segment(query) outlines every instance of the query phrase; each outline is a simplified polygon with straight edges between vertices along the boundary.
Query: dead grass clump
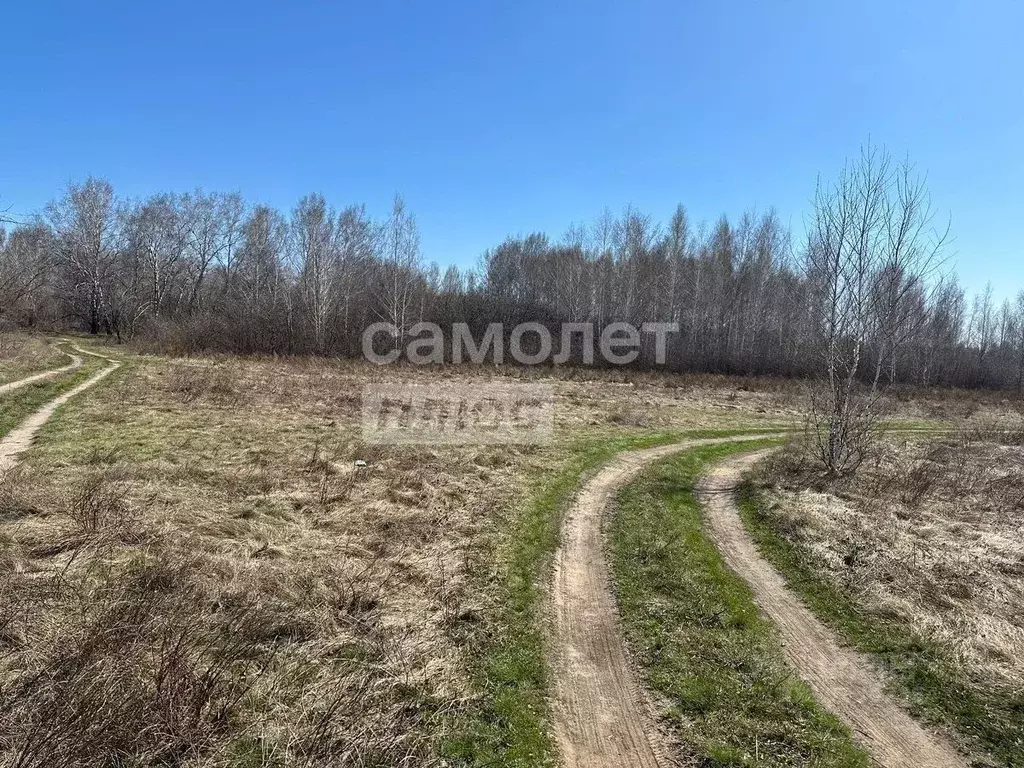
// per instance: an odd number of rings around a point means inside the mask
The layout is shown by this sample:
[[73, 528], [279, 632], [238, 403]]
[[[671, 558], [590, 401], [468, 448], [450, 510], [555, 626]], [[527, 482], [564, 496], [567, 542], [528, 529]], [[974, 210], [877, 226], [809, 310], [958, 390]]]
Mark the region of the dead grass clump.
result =
[[770, 454], [756, 469], [757, 479], [760, 483], [767, 485], [782, 485], [788, 488], [809, 488], [819, 491], [823, 490], [829, 485], [825, 480], [824, 475], [812, 444], [808, 439], [796, 439], [781, 449]]
[[251, 639], [252, 633], [242, 630], [252, 622], [245, 608], [216, 615], [202, 610], [209, 597], [187, 573], [193, 564], [180, 555], [164, 553], [152, 563], [133, 563], [97, 581], [95, 566], [83, 570], [81, 579], [63, 581], [56, 595], [69, 610], [61, 611], [36, 648], [25, 654], [23, 669], [14, 664], [4, 670], [4, 700], [0, 710], [0, 733], [12, 765], [46, 768], [122, 764], [181, 764], [209, 750], [224, 737], [244, 698], [270, 661]]
[[215, 404], [227, 407], [234, 407], [242, 404], [244, 400], [243, 390], [237, 385], [240, 374], [238, 367], [230, 363], [224, 362], [211, 365], [207, 364], [178, 363], [171, 367], [167, 375], [167, 388], [176, 395], [181, 403], [188, 405], [196, 402], [201, 398], [206, 398]]
[[613, 424], [630, 427], [647, 428], [652, 426], [653, 420], [647, 409], [639, 408], [632, 408], [624, 406], [615, 408], [608, 416], [608, 421]]
[[8, 521], [15, 520], [35, 514], [39, 512], [39, 507], [32, 497], [32, 485], [27, 472], [21, 467], [16, 467], [0, 474], [0, 521]]
[[129, 485], [122, 473], [114, 471], [98, 471], [90, 474], [71, 492], [66, 505], [66, 511], [77, 532], [83, 535], [100, 534], [127, 534], [136, 529], [142, 511], [128, 503]]
[[75, 568], [41, 570], [33, 581], [49, 583], [45, 599], [26, 601], [24, 588], [10, 590], [10, 568], [0, 573], [0, 629], [4, 638], [18, 638], [0, 658], [0, 743], [6, 764], [39, 768], [75, 768], [100, 765], [301, 765], [325, 768], [343, 764], [378, 766], [431, 764], [434, 737], [443, 720], [443, 709], [417, 655], [430, 650], [409, 648], [410, 630], [383, 621], [382, 608], [396, 569], [383, 559], [351, 560], [294, 574], [285, 563], [267, 563], [248, 573], [238, 573], [236, 565], [194, 552], [194, 541], [174, 544], [163, 542], [117, 562], [95, 555], [78, 561]]

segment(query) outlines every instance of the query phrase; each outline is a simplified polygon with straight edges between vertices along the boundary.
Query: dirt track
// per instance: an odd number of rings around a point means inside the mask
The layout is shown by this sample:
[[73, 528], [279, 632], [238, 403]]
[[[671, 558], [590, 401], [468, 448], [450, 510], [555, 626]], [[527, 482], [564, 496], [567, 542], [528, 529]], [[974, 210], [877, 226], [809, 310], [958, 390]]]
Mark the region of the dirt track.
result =
[[729, 566], [751, 586], [760, 609], [778, 627], [789, 663], [811, 687], [819, 702], [851, 728], [857, 741], [863, 744], [878, 764], [887, 768], [966, 768], [967, 763], [952, 746], [926, 730], [902, 710], [884, 691], [876, 671], [864, 657], [852, 650], [841, 646], [833, 634], [823, 626], [788, 588], [780, 575], [761, 557], [743, 525], [735, 502], [734, 491], [743, 473], [767, 453], [760, 451], [739, 456], [718, 464], [700, 484], [699, 493], [705, 509], [708, 532]]
[[554, 686], [553, 714], [556, 740], [565, 765], [583, 768], [612, 768], [618, 766], [646, 768], [675, 765], [637, 684], [619, 628], [617, 611], [606, 560], [602, 523], [615, 492], [653, 461], [693, 447], [734, 441], [734, 438], [693, 441], [620, 454], [585, 484], [563, 521], [561, 546], [556, 554], [553, 590], [553, 616], [554, 626], [552, 666]]
[[67, 352], [63, 352], [71, 358], [72, 362], [65, 366], [60, 368], [42, 372], [4, 385], [0, 385], [0, 396], [19, 389], [38, 381], [42, 381], [54, 378], [60, 375], [76, 369], [83, 364], [82, 358]]
[[[122, 364], [118, 361], [75, 347], [76, 351], [106, 360], [111, 364], [74, 388], [54, 399], [26, 419], [0, 440], [0, 472], [4, 472], [17, 464], [18, 457], [30, 448], [34, 438], [41, 428], [52, 416], [57, 409], [82, 392], [90, 388], [108, 376]], [[80, 366], [81, 358], [76, 358]]]
[[[619, 455], [585, 484], [564, 519], [561, 545], [556, 555], [553, 589], [553, 726], [563, 764], [575, 768], [663, 768], [677, 764], [670, 743], [657, 727], [651, 709], [636, 680], [622, 636], [606, 558], [602, 523], [615, 493], [649, 464], [671, 454], [703, 445], [736, 442], [736, 438], [692, 441]], [[873, 669], [861, 656], [840, 646], [830, 632], [790, 593], [781, 577], [759, 555], [741, 523], [732, 494], [739, 477], [766, 452], [760, 451], [720, 463], [700, 485], [701, 498], [706, 506], [708, 530], [729, 566], [751, 585], [760, 608], [779, 628], [791, 666], [809, 683], [821, 703], [850, 726], [855, 736], [884, 768], [966, 768], [966, 762], [951, 746], [923, 729], [886, 695]]]

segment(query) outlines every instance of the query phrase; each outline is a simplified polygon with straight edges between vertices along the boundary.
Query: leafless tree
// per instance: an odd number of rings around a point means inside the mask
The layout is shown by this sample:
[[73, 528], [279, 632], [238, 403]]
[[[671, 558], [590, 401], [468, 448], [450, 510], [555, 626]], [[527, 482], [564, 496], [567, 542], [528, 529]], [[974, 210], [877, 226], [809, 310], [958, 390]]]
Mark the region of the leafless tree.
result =
[[15, 228], [9, 235], [0, 227], [0, 287], [0, 322], [7, 315], [20, 309], [24, 314], [25, 325], [34, 325], [38, 316], [41, 302], [37, 294], [45, 285], [52, 266], [51, 257], [53, 250], [52, 235], [48, 228], [38, 223]]
[[379, 313], [384, 320], [393, 324], [397, 330], [397, 343], [401, 344], [412, 323], [416, 302], [416, 290], [421, 281], [419, 271], [421, 267], [419, 233], [414, 216], [407, 210], [404, 200], [399, 194], [394, 199], [391, 214], [380, 232], [380, 277], [378, 293]]
[[[107, 183], [93, 178], [71, 186], [39, 218], [0, 237], [0, 309], [5, 323], [102, 331], [128, 338], [141, 334], [174, 349], [358, 356], [362, 330], [377, 320], [393, 321], [403, 337], [415, 321], [466, 322], [481, 335], [489, 323], [548, 323], [554, 339], [561, 323], [592, 322], [599, 330], [617, 321], [679, 323], [679, 333], [669, 335], [666, 363], [671, 370], [807, 376], [826, 371], [818, 391], [822, 443], [835, 458], [858, 439], [830, 438], [829, 419], [861, 426], [873, 420], [860, 417], [884, 388], [896, 382], [1024, 389], [1024, 305], [1008, 305], [995, 289], [972, 300], [955, 280], [934, 274], [944, 236], [933, 231], [925, 186], [911, 170], [870, 149], [832, 186], [820, 186], [806, 250], [794, 260], [790, 235], [772, 211], [693, 222], [680, 205], [664, 226], [631, 205], [618, 217], [606, 209], [591, 226], [575, 225], [558, 241], [541, 232], [509, 237], [483, 255], [477, 268], [445, 269], [421, 263], [416, 221], [399, 197], [386, 217], [374, 220], [362, 204], [331, 206], [325, 198], [306, 198], [288, 216], [268, 206], [248, 207], [237, 193], [159, 193], [139, 201], [119, 201]], [[651, 365], [654, 351], [647, 340], [636, 365]]]
[[[934, 276], [941, 264], [948, 231], [936, 231], [933, 224], [935, 216], [924, 183], [908, 162], [895, 166], [886, 152], [867, 145], [857, 159], [843, 169], [834, 185], [818, 184], [804, 266], [819, 335], [822, 378], [811, 399], [811, 428], [824, 466], [831, 477], [854, 473], [867, 455], [878, 419], [878, 401], [883, 385], [882, 372], [915, 330], [907, 309], [910, 297]], [[866, 385], [862, 384], [872, 336], [874, 340], [875, 365]]]
[[315, 352], [321, 355], [325, 352], [327, 331], [334, 304], [334, 295], [339, 267], [339, 258], [336, 240], [335, 217], [322, 195], [315, 194], [304, 197], [293, 212], [291, 238], [293, 265], [298, 278], [298, 287], [303, 301]]
[[109, 298], [117, 255], [122, 244], [117, 202], [111, 184], [105, 180], [91, 177], [81, 184], [71, 184], [60, 199], [48, 205], [45, 212], [45, 219], [54, 232], [55, 254], [63, 269], [63, 276], [67, 298], [74, 311], [85, 318], [89, 332], [95, 334], [105, 329], [112, 332]]

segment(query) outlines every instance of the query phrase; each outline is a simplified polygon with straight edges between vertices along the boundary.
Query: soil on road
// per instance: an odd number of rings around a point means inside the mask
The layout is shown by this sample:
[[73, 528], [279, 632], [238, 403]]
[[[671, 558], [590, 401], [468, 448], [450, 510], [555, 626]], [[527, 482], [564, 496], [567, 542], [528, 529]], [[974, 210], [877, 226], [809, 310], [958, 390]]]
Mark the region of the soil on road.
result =
[[[651, 707], [642, 692], [630, 662], [621, 632], [605, 551], [603, 523], [615, 493], [652, 462], [687, 449], [726, 442], [736, 442], [736, 438], [691, 441], [620, 454], [585, 484], [563, 520], [561, 545], [556, 554], [553, 588], [553, 620], [552, 665], [554, 689], [553, 712], [555, 739], [565, 765], [575, 768], [654, 768], [676, 765], [668, 740], [657, 728]], [[745, 439], [764, 439], [764, 434]]]
[[[651, 463], [677, 452], [705, 445], [765, 438], [758, 437], [699, 440], [620, 454], [585, 484], [564, 518], [561, 544], [554, 561], [552, 658], [554, 734], [564, 765], [576, 768], [664, 768], [678, 764], [669, 738], [659, 730], [652, 707], [639, 685], [621, 633], [606, 553], [603, 524], [616, 492]], [[735, 489], [742, 474], [768, 452], [761, 450], [719, 463], [700, 484], [699, 495], [705, 509], [708, 533], [730, 567], [751, 586], [760, 609], [777, 625], [788, 659], [795, 672], [810, 685], [820, 703], [847, 724], [859, 741], [883, 768], [966, 768], [966, 761], [952, 746], [914, 721], [885, 692], [876, 670], [858, 653], [840, 646], [834, 635], [817, 620], [759, 553], [743, 526], [735, 502]]]
[[779, 573], [761, 557], [742, 522], [735, 499], [736, 488], [742, 477], [768, 451], [761, 451], [733, 457], [716, 465], [700, 483], [699, 496], [704, 506], [708, 534], [730, 567], [750, 585], [759, 608], [777, 626], [790, 665], [810, 686], [819, 702], [850, 727], [856, 740], [866, 748], [878, 764], [887, 768], [966, 768], [967, 762], [950, 744], [915, 721], [885, 692], [877, 670], [861, 654], [840, 645], [835, 635], [820, 622], [788, 587]]

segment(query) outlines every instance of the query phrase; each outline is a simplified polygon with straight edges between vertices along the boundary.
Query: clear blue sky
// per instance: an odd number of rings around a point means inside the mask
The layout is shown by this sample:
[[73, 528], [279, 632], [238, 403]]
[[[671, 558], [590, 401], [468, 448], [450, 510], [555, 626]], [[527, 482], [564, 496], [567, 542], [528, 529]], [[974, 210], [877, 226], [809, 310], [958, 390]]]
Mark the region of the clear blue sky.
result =
[[936, 205], [953, 216], [960, 275], [972, 290], [992, 278], [1002, 296], [1024, 286], [1024, 4], [1011, 0], [967, 2], [806, 1], [744, 2], [683, 1], [369, 2], [149, 2], [13, 0], [0, 9], [0, 201], [20, 215], [36, 210], [69, 180], [103, 174], [126, 196], [194, 188], [243, 191], [247, 199], [289, 208], [301, 194], [321, 190], [337, 206], [360, 200], [381, 215], [394, 191], [402, 191], [419, 220], [426, 259], [467, 264], [506, 234], [539, 230], [560, 234], [568, 224], [632, 203], [662, 219], [681, 201], [697, 219], [773, 205], [798, 230], [819, 172], [832, 175], [868, 136], [927, 168]]

